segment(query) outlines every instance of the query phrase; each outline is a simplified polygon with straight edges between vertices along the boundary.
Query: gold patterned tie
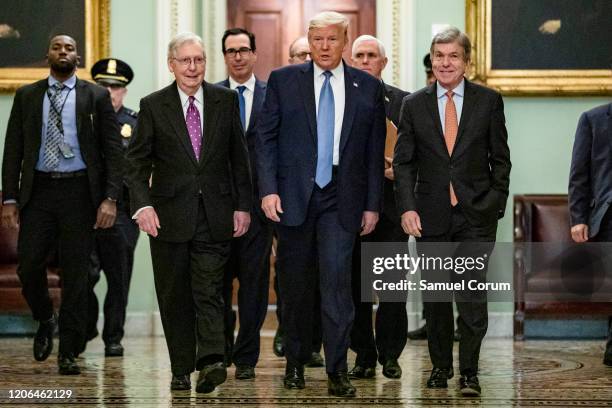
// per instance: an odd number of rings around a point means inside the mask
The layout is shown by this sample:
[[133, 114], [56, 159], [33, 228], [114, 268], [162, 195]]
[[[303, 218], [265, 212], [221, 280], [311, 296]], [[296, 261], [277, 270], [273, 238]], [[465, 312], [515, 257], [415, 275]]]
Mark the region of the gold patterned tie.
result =
[[[447, 100], [445, 112], [444, 137], [449, 155], [452, 155], [458, 131], [457, 111], [453, 99], [454, 91], [446, 91]], [[458, 201], [453, 188], [452, 183], [449, 184], [450, 198], [450, 202], [453, 207], [457, 205]]]

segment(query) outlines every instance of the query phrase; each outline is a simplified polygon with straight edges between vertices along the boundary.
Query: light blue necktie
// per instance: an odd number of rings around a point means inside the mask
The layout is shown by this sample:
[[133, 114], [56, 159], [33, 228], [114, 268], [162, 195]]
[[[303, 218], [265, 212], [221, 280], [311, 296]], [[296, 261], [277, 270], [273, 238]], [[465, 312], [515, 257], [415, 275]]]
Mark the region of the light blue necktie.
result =
[[330, 71], [324, 71], [325, 79], [320, 93], [317, 117], [317, 164], [315, 181], [320, 188], [324, 188], [331, 180], [332, 176], [333, 154], [335, 113], [334, 96], [330, 81], [332, 74]]
[[236, 88], [238, 91], [239, 97], [239, 101], [240, 117], [243, 127], [243, 128], [246, 133], [246, 124], [245, 103], [246, 105], [245, 99], [243, 94], [246, 89], [246, 86], [241, 85]]

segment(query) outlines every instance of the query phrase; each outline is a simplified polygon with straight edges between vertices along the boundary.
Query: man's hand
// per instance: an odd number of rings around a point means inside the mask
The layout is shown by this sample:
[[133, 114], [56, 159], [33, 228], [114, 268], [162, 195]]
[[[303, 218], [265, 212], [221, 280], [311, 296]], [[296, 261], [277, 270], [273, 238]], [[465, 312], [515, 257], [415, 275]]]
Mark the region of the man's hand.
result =
[[361, 236], [369, 234], [373, 231], [378, 221], [379, 217], [378, 212], [370, 211], [364, 211], [362, 217], [361, 226], [361, 230], [360, 234]]
[[116, 202], [108, 199], [105, 199], [100, 205], [97, 212], [96, 222], [94, 226], [94, 230], [100, 228], [104, 229], [112, 227], [115, 221], [117, 209], [116, 208]]
[[276, 222], [280, 222], [280, 219], [278, 215], [284, 213], [281, 206], [281, 202], [280, 198], [278, 194], [270, 194], [263, 197], [261, 207], [265, 214], [267, 218], [271, 220]]
[[1, 223], [3, 227], [13, 229], [18, 229], [19, 225], [19, 211], [18, 207], [16, 203], [11, 203], [7, 204], [3, 204], [2, 206], [1, 219]]
[[233, 218], [234, 228], [234, 232], [233, 237], [239, 237], [245, 234], [248, 230], [251, 221], [249, 212], [241, 211], [234, 211]]
[[401, 224], [404, 232], [412, 236], [417, 237], [421, 237], [421, 233], [422, 229], [419, 214], [415, 211], [407, 211], [401, 215]]
[[158, 216], [153, 208], [143, 208], [138, 214], [136, 220], [140, 230], [154, 237], [158, 237], [158, 229], [161, 228]]
[[394, 180], [394, 174], [392, 165], [393, 159], [393, 158], [385, 156], [385, 169], [384, 176], [388, 179], [392, 181]]
[[571, 235], [573, 240], [578, 243], [584, 242], [588, 241], [588, 225], [586, 224], [578, 224], [571, 227]]

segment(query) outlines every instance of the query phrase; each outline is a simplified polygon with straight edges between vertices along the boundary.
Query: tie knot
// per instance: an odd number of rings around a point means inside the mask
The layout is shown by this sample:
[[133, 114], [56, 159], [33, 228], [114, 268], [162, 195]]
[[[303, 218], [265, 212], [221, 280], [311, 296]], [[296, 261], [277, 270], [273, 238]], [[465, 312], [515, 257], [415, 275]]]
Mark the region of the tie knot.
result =
[[56, 92], [61, 91], [65, 86], [64, 84], [60, 82], [56, 82], [50, 87]]
[[447, 97], [450, 99], [452, 99], [452, 98], [454, 94], [455, 93], [451, 90], [450, 90], [446, 92]]
[[323, 74], [326, 78], [327, 79], [328, 79], [333, 75], [331, 71], [324, 71]]
[[195, 97], [193, 96], [189, 96], [188, 100], [190, 105], [193, 105], [195, 101]]
[[240, 95], [242, 95], [246, 89], [246, 86], [242, 85], [236, 88], [238, 91]]

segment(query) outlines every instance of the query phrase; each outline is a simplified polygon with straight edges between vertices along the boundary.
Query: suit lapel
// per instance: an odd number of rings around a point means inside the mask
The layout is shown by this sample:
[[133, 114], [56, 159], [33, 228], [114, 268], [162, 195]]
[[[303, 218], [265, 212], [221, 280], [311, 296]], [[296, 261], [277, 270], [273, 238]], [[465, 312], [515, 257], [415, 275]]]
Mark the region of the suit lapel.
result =
[[265, 93], [265, 89], [263, 85], [261, 85], [260, 81], [256, 80], [254, 91], [253, 100], [249, 122], [249, 130], [253, 128], [255, 124], [257, 117], [256, 113], [259, 109], [263, 99]]
[[75, 86], [76, 96], [76, 103], [75, 112], [77, 132], [77, 137], [79, 141], [79, 144], [82, 144], [81, 135], [82, 134], [81, 130], [83, 118], [86, 117], [87, 113], [88, 101], [89, 93], [85, 82], [79, 79], [78, 78]]
[[342, 127], [340, 139], [340, 145], [339, 149], [340, 155], [345, 147], [350, 134], [356, 110], [358, 94], [358, 84], [351, 74], [351, 69], [342, 61], [344, 65], [344, 75], [345, 97], [345, 107]]
[[175, 131], [176, 135], [193, 164], [197, 166], [198, 162], [192, 147], [187, 128], [181, 102], [176, 83], [175, 82], [166, 88], [166, 92], [164, 104], [166, 106], [165, 113], [171, 125]]
[[454, 152], [461, 138], [461, 137], [469, 123], [470, 118], [474, 110], [476, 103], [478, 99], [475, 94], [476, 92], [475, 88], [474, 88], [467, 79], [465, 80], [464, 97], [462, 109], [457, 136], [455, 143], [455, 147], [452, 152]]
[[48, 79], [39, 81], [38, 85], [34, 91], [33, 97], [32, 101], [37, 101], [33, 105], [33, 129], [35, 137], [36, 144], [36, 155], [39, 152], [42, 141], [42, 125], [43, 105], [46, 91], [48, 88]]
[[204, 120], [203, 135], [203, 140], [202, 151], [200, 161], [201, 166], [210, 153], [211, 147], [213, 144], [213, 139], [216, 134], [215, 130], [216, 130], [217, 119], [219, 112], [218, 106], [219, 100], [218, 96], [213, 91], [209, 83], [204, 82], [202, 85], [203, 87]]
[[427, 108], [431, 115], [432, 119], [441, 141], [443, 142], [445, 150], [446, 147], [443, 130], [440, 121], [440, 115], [438, 107], [438, 103], [436, 83], [434, 83], [425, 91], [427, 96], [426, 99], [426, 104]]
[[313, 63], [309, 62], [301, 71], [298, 82], [307, 117], [312, 139], [316, 147], [317, 137], [316, 114], [316, 103], [314, 91], [314, 74]]

